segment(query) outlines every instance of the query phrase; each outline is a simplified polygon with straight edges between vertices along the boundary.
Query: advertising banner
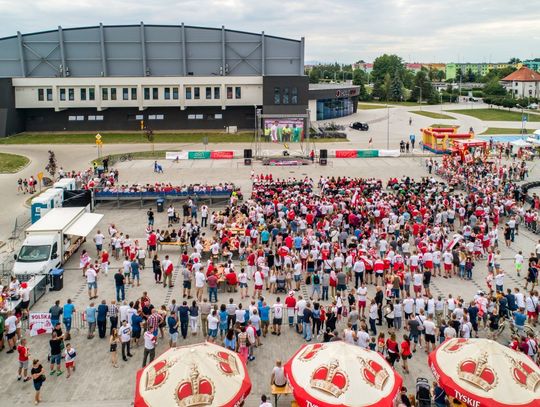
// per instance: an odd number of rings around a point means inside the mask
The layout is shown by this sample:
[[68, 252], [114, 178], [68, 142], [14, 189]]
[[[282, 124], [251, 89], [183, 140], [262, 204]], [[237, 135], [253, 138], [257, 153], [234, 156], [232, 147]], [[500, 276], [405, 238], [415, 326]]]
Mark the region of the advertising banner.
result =
[[399, 150], [378, 150], [379, 152], [378, 156], [381, 157], [399, 157], [400, 155], [400, 154]]
[[188, 152], [184, 151], [180, 151], [182, 152], [166, 152], [166, 154], [165, 158], [168, 160], [187, 160], [188, 158]]
[[51, 321], [51, 314], [47, 312], [29, 312], [29, 322], [30, 336], [35, 336], [44, 334], [48, 334], [52, 333], [53, 327]]
[[335, 155], [336, 158], [356, 158], [357, 156], [357, 150], [336, 150]]
[[360, 158], [378, 157], [379, 155], [379, 150], [358, 150], [357, 153], [357, 157]]
[[234, 152], [232, 151], [212, 151], [210, 155], [210, 158], [213, 159], [233, 159], [234, 157]]
[[189, 160], [200, 159], [210, 159], [211, 152], [209, 151], [189, 151], [188, 154], [188, 158]]

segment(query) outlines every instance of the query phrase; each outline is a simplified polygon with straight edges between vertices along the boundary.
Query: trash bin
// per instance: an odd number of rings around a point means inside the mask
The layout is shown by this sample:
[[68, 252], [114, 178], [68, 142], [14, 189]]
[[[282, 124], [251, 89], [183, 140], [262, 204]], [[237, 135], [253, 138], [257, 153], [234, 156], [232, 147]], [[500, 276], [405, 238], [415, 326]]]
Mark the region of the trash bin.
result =
[[160, 198], [156, 200], [157, 206], [157, 213], [164, 212], [164, 203], [165, 203], [164, 199]]
[[56, 269], [51, 270], [50, 274], [51, 276], [51, 286], [50, 290], [53, 291], [58, 291], [62, 290], [63, 286], [63, 276], [64, 270], [55, 268]]

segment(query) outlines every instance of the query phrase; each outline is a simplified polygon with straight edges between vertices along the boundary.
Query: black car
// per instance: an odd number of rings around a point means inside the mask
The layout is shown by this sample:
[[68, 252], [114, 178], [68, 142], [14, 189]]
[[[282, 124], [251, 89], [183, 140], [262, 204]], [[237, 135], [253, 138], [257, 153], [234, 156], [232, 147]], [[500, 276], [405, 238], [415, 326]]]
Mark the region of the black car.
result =
[[369, 130], [369, 126], [367, 123], [357, 122], [353, 122], [349, 127], [356, 130], [364, 131], [368, 131]]

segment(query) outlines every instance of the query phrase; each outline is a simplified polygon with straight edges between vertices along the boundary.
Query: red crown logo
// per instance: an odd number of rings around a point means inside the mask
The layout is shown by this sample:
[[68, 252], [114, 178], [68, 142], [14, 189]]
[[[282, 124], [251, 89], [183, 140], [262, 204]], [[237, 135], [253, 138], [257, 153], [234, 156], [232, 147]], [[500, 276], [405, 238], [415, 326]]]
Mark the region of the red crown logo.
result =
[[192, 365], [190, 375], [188, 379], [182, 382], [177, 386], [176, 393], [178, 404], [179, 407], [191, 407], [208, 405], [212, 404], [214, 397], [214, 384], [206, 377], [201, 377], [196, 365]]
[[373, 360], [366, 360], [358, 356], [359, 361], [362, 366], [362, 375], [367, 384], [379, 390], [383, 389], [389, 377], [389, 373], [385, 370], [383, 366]]
[[327, 365], [323, 365], [317, 368], [313, 373], [310, 382], [311, 387], [322, 391], [335, 397], [340, 397], [345, 392], [349, 385], [349, 381], [346, 373], [339, 369], [339, 363], [337, 360], [333, 360]]
[[299, 356], [299, 360], [304, 361], [308, 361], [314, 358], [319, 352], [325, 348], [324, 344], [318, 343], [306, 348]]
[[513, 371], [513, 376], [515, 381], [521, 386], [535, 393], [540, 385], [540, 374], [534, 371], [534, 369], [523, 361], [517, 361], [512, 358], [512, 362], [514, 366]]
[[224, 374], [228, 376], [233, 375], [237, 375], [239, 372], [237, 361], [234, 356], [229, 353], [225, 351], [221, 351], [214, 353], [212, 353], [209, 355], [217, 361], [218, 367]]
[[471, 342], [468, 339], [464, 338], [458, 338], [460, 339], [450, 341], [445, 345], [444, 346], [443, 350], [448, 353], [452, 353], [456, 352], [466, 345], [467, 345]]
[[487, 366], [487, 353], [483, 353], [477, 360], [473, 359], [467, 359], [461, 362], [458, 366], [458, 376], [463, 380], [487, 392], [495, 387], [497, 383], [497, 376], [494, 370]]
[[165, 360], [158, 361], [149, 368], [146, 375], [146, 381], [145, 386], [146, 390], [153, 390], [158, 388], [167, 381], [169, 365]]

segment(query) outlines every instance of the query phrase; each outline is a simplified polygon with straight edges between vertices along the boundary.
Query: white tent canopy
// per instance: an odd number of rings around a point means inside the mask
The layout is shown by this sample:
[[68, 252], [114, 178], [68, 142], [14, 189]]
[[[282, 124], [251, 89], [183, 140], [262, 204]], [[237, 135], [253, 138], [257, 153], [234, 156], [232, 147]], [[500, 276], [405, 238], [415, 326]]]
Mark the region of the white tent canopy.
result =
[[538, 137], [540, 137], [540, 129], [539, 129], [535, 131], [534, 130], [533, 134]]
[[512, 145], [516, 147], [530, 147], [533, 145], [525, 140], [519, 139], [511, 142]]

